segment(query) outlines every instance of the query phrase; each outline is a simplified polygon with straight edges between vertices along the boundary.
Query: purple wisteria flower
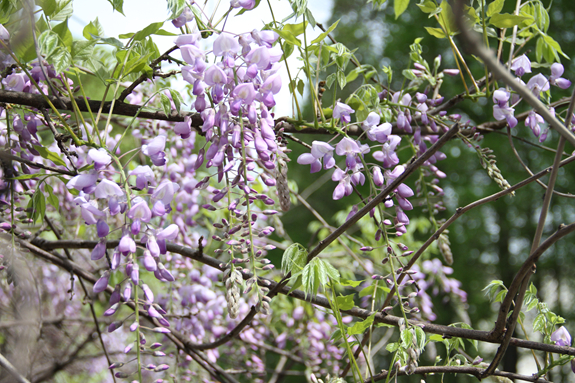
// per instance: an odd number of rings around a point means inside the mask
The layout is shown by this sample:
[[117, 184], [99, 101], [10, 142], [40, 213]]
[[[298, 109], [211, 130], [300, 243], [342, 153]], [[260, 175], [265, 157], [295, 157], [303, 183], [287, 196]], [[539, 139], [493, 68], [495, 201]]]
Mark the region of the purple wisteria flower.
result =
[[152, 170], [148, 165], [142, 166], [140, 165], [133, 170], [129, 172], [129, 175], [136, 175], [136, 187], [141, 190], [145, 188], [150, 184], [155, 183], [155, 178], [154, 174]]
[[550, 88], [549, 80], [543, 75], [541, 74], [537, 74], [530, 79], [527, 84], [527, 87], [532, 91], [535, 96], [539, 97], [540, 93], [540, 92], [544, 92], [549, 90]]
[[111, 161], [111, 157], [104, 148], [95, 149], [93, 148], [88, 151], [88, 156], [90, 160], [94, 163], [94, 168], [97, 170], [101, 170], [105, 168]]
[[8, 76], [2, 80], [2, 84], [3, 84], [6, 90], [22, 92], [26, 86], [28, 82], [28, 78], [25, 74], [19, 73], [13, 73]]
[[181, 14], [177, 18], [172, 20], [172, 24], [177, 28], [179, 28], [183, 27], [186, 23], [194, 20], [194, 15], [190, 8], [189, 7], [185, 7]]
[[570, 346], [572, 340], [570, 334], [567, 329], [563, 326], [561, 326], [561, 327], [554, 332], [553, 332], [551, 336], [551, 340], [558, 346]]
[[500, 121], [505, 119], [511, 129], [517, 125], [517, 120], [514, 116], [514, 108], [510, 107], [508, 101], [510, 97], [510, 93], [504, 88], [500, 88], [494, 92], [493, 97], [494, 106], [493, 107], [493, 115], [496, 120]]
[[73, 177], [66, 185], [67, 189], [72, 189], [72, 188], [85, 193], [88, 194], [92, 193], [96, 188], [96, 184], [98, 177], [98, 175], [94, 173], [90, 173], [88, 174], [83, 174]]
[[384, 143], [381, 151], [377, 151], [373, 153], [373, 157], [377, 160], [382, 162], [385, 168], [391, 168], [399, 163], [399, 159], [395, 151], [401, 140], [401, 137], [394, 135], [389, 135], [389, 142]]
[[553, 63], [551, 67], [551, 75], [549, 78], [549, 82], [553, 85], [555, 85], [562, 89], [566, 89], [570, 87], [572, 82], [560, 76], [564, 73], [564, 68], [562, 64], [557, 63]]
[[542, 124], [545, 122], [543, 118], [538, 114], [533, 111], [530, 111], [528, 116], [525, 120], [525, 125], [531, 129], [536, 137], [539, 137], [541, 132], [540, 124]]
[[531, 63], [528, 57], [524, 54], [523, 54], [512, 61], [511, 68], [519, 78], [520, 77], [522, 76], [526, 73], [531, 73]]
[[357, 161], [356, 156], [363, 153], [362, 147], [361, 149], [357, 142], [345, 136], [336, 146], [336, 154], [341, 156], [346, 155], [346, 164], [347, 168], [351, 169], [355, 166]]
[[233, 8], [237, 8], [241, 7], [245, 9], [250, 10], [254, 8], [257, 1], [253, 0], [230, 0], [230, 4]]
[[333, 110], [333, 118], [340, 118], [341, 122], [345, 124], [347, 124], [351, 122], [350, 114], [356, 112], [351, 107], [346, 104], [340, 102], [336, 102], [336, 104]]
[[320, 160], [323, 159], [324, 169], [329, 169], [335, 166], [335, 160], [333, 157], [333, 152], [334, 148], [330, 145], [324, 142], [320, 141], [313, 141], [312, 146], [311, 153], [305, 153], [299, 156], [296, 162], [301, 165], [311, 165], [311, 173], [318, 172], [321, 168], [321, 164]]
[[166, 142], [166, 135], [158, 135], [158, 136], [149, 142], [149, 143], [142, 146], [142, 153], [149, 157], [155, 166], [161, 166], [166, 164], [165, 154], [164, 150]]

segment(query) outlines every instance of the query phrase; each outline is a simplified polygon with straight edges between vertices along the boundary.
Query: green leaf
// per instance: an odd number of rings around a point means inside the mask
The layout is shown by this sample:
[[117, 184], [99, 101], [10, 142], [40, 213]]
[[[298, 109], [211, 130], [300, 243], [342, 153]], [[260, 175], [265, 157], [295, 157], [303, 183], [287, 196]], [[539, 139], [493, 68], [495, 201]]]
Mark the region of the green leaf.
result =
[[375, 284], [374, 284], [367, 287], [366, 287], [359, 292], [359, 297], [372, 296], [375, 288]]
[[284, 24], [282, 31], [288, 32], [294, 36], [298, 36], [303, 33], [308, 24], [307, 20], [304, 25], [304, 22], [303, 22], [296, 24]]
[[494, 300], [494, 302], [502, 302], [505, 297], [507, 293], [507, 290], [501, 290], [496, 296]]
[[457, 33], [457, 26], [455, 22], [455, 15], [454, 15], [451, 7], [447, 1], [441, 3], [441, 7], [442, 9], [438, 16], [439, 23], [440, 23], [449, 35], [453, 35]]
[[42, 221], [45, 214], [46, 206], [45, 196], [40, 189], [37, 189], [33, 196], [32, 200], [32, 210], [31, 217], [35, 223]]
[[297, 89], [301, 96], [302, 95], [303, 97], [304, 87], [305, 89], [305, 84], [302, 79], [299, 79], [297, 83]]
[[34, 147], [39, 154], [43, 158], [51, 161], [56, 165], [62, 166], [66, 167], [66, 163], [56, 154], [41, 146], [34, 145]]
[[51, 30], [46, 30], [39, 36], [38, 41], [39, 46], [41, 53], [48, 57], [52, 55], [55, 51], [59, 44], [59, 36]]
[[336, 297], [337, 303], [338, 308], [341, 310], [349, 310], [353, 308], [354, 306], [353, 294], [349, 294], [351, 295], [344, 296], [340, 296]]
[[163, 29], [160, 29], [154, 33], [154, 35], [165, 36], [178, 36], [178, 34], [167, 31]]
[[112, 5], [114, 10], [119, 12], [120, 13], [125, 16], [123, 12], [123, 4], [124, 0], [108, 0], [108, 2]]
[[101, 41], [118, 49], [123, 49], [124, 47], [123, 43], [119, 40], [113, 37], [109, 38], [100, 38]]
[[[543, 38], [547, 44], [557, 52], [563, 56], [568, 59], [570, 59], [569, 56], [565, 55], [562, 50], [559, 44], [552, 37], [547, 35], [543, 35]], [[555, 53], [555, 55], [557, 60], [555, 61], [559, 61], [559, 59]]]
[[295, 37], [295, 35], [288, 31], [281, 30], [277, 29], [273, 29], [278, 33], [278, 35], [282, 38], [288, 43], [292, 45], [296, 45], [301, 48], [301, 41]]
[[290, 272], [300, 272], [305, 267], [307, 259], [307, 249], [298, 243], [294, 243], [287, 248], [284, 252], [282, 258], [282, 270], [286, 275]]
[[489, 4], [489, 5], [487, 9], [486, 16], [490, 17], [496, 14], [500, 13], [503, 8], [505, 0], [496, 0]]
[[500, 28], [510, 28], [514, 26], [518, 25], [527, 20], [532, 19], [532, 17], [515, 15], [506, 13], [501, 14], [495, 14], [490, 18], [489, 23], [494, 26]]
[[371, 314], [369, 317], [362, 321], [354, 323], [355, 324], [347, 329], [348, 335], [356, 335], [363, 334], [373, 323], [376, 313]]
[[336, 74], [337, 80], [339, 85], [341, 89], [343, 89], [347, 83], [346, 77], [344, 72], [340, 70], [338, 70]]
[[430, 342], [431, 341], [436, 342], [441, 342], [445, 339], [440, 335], [438, 334], [434, 334], [429, 337]]
[[326, 79], [326, 85], [329, 90], [335, 81], [336, 79], [336, 75], [335, 73], [331, 73], [333, 74], [328, 75]]
[[97, 17], [95, 20], [90, 22], [89, 24], [84, 27], [83, 32], [83, 36], [88, 40], [92, 40], [103, 35], [104, 31], [102, 26], [99, 21]]
[[53, 65], [56, 73], [60, 73], [67, 69], [72, 63], [72, 57], [70, 53], [67, 49], [62, 46], [58, 46], [54, 53], [49, 57], [47, 59], [49, 63]]
[[356, 287], [360, 285], [363, 281], [355, 281], [347, 279], [341, 278], [339, 282], [339, 283], [341, 286], [345, 286]]
[[169, 89], [170, 94], [175, 105], [176, 109], [176, 110], [179, 114], [181, 109], [181, 104], [185, 104], [182, 97], [178, 91], [171, 89]]
[[422, 0], [420, 4], [419, 2], [417, 5], [424, 13], [430, 13], [434, 12], [438, 8], [434, 2], [430, 0]]
[[70, 51], [72, 50], [73, 37], [68, 27], [67, 22], [68, 18], [66, 20], [58, 24], [52, 28], [53, 32], [57, 33], [60, 38], [61, 43]]
[[52, 21], [62, 21], [72, 16], [73, 12], [73, 0], [56, 0], [53, 10], [50, 15], [45, 15]]
[[35, 174], [23, 174], [16, 177], [14, 177], [11, 179], [18, 180], [37, 179], [37, 178], [42, 176], [46, 174], [37, 173]]
[[96, 45], [96, 40], [92, 40], [88, 41], [74, 41], [72, 47], [72, 51], [71, 55], [74, 60], [83, 61], [88, 60], [92, 57], [95, 43]]
[[409, 0], [394, 0], [394, 5], [395, 17], [396, 21], [400, 15], [406, 10], [409, 4]]
[[328, 277], [335, 282], [339, 282], [340, 275], [339, 271], [334, 267], [327, 261], [320, 259], [320, 261], [323, 267], [325, 267], [325, 273], [326, 271]]
[[60, 203], [58, 199], [54, 194], [52, 186], [44, 182], [44, 186], [45, 190], [48, 194], [48, 202], [58, 211]]
[[412, 347], [413, 343], [412, 345], [413, 334], [410, 329], [407, 328], [402, 331], [401, 332], [400, 336], [401, 340], [401, 344], [403, 348], [408, 348]]
[[167, 96], [162, 93], [160, 93], [160, 96], [161, 104], [164, 112], [168, 117], [171, 113], [171, 104], [170, 100]]
[[158, 22], [149, 24], [149, 25], [140, 31], [136, 32], [133, 36], [132, 39], [135, 41], [140, 41], [149, 36], [156, 33], [163, 25], [165, 23], [162, 21], [163, 22]]
[[441, 39], [446, 38], [446, 36], [443, 30], [440, 28], [424, 27], [429, 34], [437, 38]]
[[422, 328], [415, 326], [415, 342], [418, 349], [421, 350], [425, 347], [426, 343], [426, 335]]
[[545, 328], [545, 319], [546, 319], [544, 314], [538, 314], [534, 320], [533, 323], [533, 330], [543, 332]]
[[333, 31], [337, 26], [340, 20], [338, 20], [332, 24], [326, 31], [322, 33], [315, 39], [311, 41], [311, 45], [321, 42], [323, 39], [327, 37], [329, 33]]
[[391, 353], [392, 353], [398, 350], [399, 346], [399, 343], [395, 342], [391, 343], [388, 343], [386, 346], [386, 350]]
[[286, 41], [283, 45], [283, 53], [282, 57], [280, 61], [282, 61], [289, 57], [290, 57], [294, 50], [294, 45], [287, 42]]
[[184, 0], [167, 0], [167, 3], [168, 9], [171, 13], [170, 19], [174, 19], [178, 17], [183, 12], [184, 8], [186, 5], [186, 1]]
[[118, 65], [114, 73], [114, 77], [117, 79], [121, 72], [123, 77], [131, 73], [138, 72], [143, 70], [147, 64], [149, 58], [153, 53], [153, 51], [143, 56], [139, 56], [132, 51], [131, 57], [126, 63], [122, 73], [122, 65], [124, 62], [127, 51], [119, 51], [116, 53], [116, 57], [120, 65]]

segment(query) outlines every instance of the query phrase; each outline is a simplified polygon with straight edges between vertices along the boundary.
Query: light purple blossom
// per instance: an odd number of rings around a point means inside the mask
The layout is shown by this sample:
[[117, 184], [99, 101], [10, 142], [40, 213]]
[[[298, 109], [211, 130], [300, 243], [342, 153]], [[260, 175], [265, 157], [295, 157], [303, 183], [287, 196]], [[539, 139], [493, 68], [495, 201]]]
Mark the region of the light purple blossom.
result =
[[553, 63], [551, 67], [551, 75], [549, 78], [549, 82], [553, 85], [555, 85], [562, 89], [566, 89], [570, 87], [572, 82], [560, 76], [564, 73], [564, 68], [562, 64], [557, 63]]
[[499, 121], [503, 120], [505, 119], [509, 125], [510, 128], [514, 128], [517, 124], [517, 120], [514, 116], [514, 108], [512, 108], [508, 106], [501, 107], [498, 105], [494, 105], [493, 108], [493, 114], [495, 119]]
[[219, 56], [224, 56], [230, 54], [234, 54], [238, 53], [241, 49], [241, 47], [237, 40], [228, 33], [221, 33], [215, 41], [214, 40], [213, 51], [214, 55]]
[[176, 224], [172, 224], [167, 227], [161, 231], [156, 234], [156, 239], [159, 240], [173, 240], [177, 237], [179, 233], [179, 229], [177, 225]]
[[89, 174], [84, 174], [73, 177], [65, 186], [69, 189], [73, 188], [79, 191], [83, 191], [85, 193], [90, 194], [96, 188], [96, 184], [98, 176], [99, 175], [91, 173]]
[[124, 195], [124, 193], [120, 187], [120, 186], [113, 182], [106, 179], [103, 179], [98, 185], [95, 189], [95, 194], [96, 198], [101, 198], [106, 199], [113, 196], [117, 196], [120, 197]]
[[551, 336], [551, 340], [558, 346], [570, 346], [572, 340], [570, 334], [567, 329], [563, 326], [561, 326], [561, 327], [554, 332], [553, 332]]
[[28, 80], [26, 75], [19, 73], [13, 73], [8, 76], [2, 80], [2, 84], [4, 84], [5, 90], [21, 92], [23, 91], [25, 87]]
[[97, 280], [93, 287], [93, 291], [95, 295], [103, 291], [105, 291], [108, 285], [108, 282], [110, 275], [109, 271], [106, 271], [102, 276], [102, 277]]
[[172, 20], [172, 23], [176, 28], [180, 28], [186, 24], [186, 23], [194, 20], [194, 14], [190, 9], [189, 7], [185, 7], [182, 13], [177, 18]]
[[336, 102], [336, 104], [333, 110], [333, 118], [340, 118], [341, 122], [345, 124], [349, 123], [351, 121], [350, 114], [356, 112], [351, 107], [346, 104], [340, 102]]
[[522, 76], [526, 73], [531, 73], [531, 63], [530, 61], [525, 54], [523, 54], [512, 61], [511, 68], [511, 70], [513, 70], [517, 76], [521, 77]]
[[164, 180], [155, 190], [151, 198], [152, 202], [161, 201], [165, 205], [170, 204], [176, 192], [180, 189], [179, 185], [173, 182], [166, 180]]
[[269, 66], [270, 62], [270, 56], [268, 48], [265, 46], [261, 46], [251, 50], [246, 57], [246, 62], [249, 64], [254, 65], [260, 70], [264, 70]]
[[389, 142], [384, 143], [381, 151], [377, 151], [373, 153], [373, 157], [377, 160], [382, 162], [385, 168], [391, 168], [399, 163], [399, 159], [395, 151], [397, 147], [401, 141], [401, 137], [394, 135], [389, 135]]
[[277, 40], [279, 36], [275, 31], [267, 30], [259, 31], [255, 29], [251, 32], [251, 36], [256, 43], [261, 46], [265, 46], [269, 48], [271, 47], [273, 43]]
[[341, 156], [346, 155], [346, 163], [347, 167], [351, 169], [355, 166], [356, 162], [356, 155], [361, 154], [362, 151], [357, 143], [353, 140], [345, 136], [336, 146], [336, 154]]
[[541, 132], [540, 124], [542, 124], [545, 122], [543, 118], [538, 114], [533, 111], [531, 111], [525, 121], [525, 125], [531, 129], [536, 137], [539, 137]]
[[542, 91], [544, 92], [549, 90], [550, 88], [549, 81], [545, 76], [541, 74], [537, 74], [530, 79], [527, 84], [527, 87], [532, 91], [535, 96], [539, 97], [540, 92]]
[[191, 129], [191, 118], [188, 116], [186, 116], [183, 122], [177, 122], [174, 127], [174, 133], [179, 134], [182, 139], [186, 139], [190, 137], [192, 132]]
[[94, 161], [94, 166], [96, 170], [100, 170], [106, 167], [111, 161], [111, 157], [104, 148], [94, 149], [96, 148], [91, 148], [88, 152], [88, 156], [93, 163]]
[[147, 202], [142, 199], [140, 202], [134, 203], [130, 209], [127, 214], [128, 217], [134, 220], [139, 220], [145, 222], [149, 222], [151, 219], [151, 211], [148, 206]]
[[254, 8], [257, 1], [253, 0], [230, 0], [230, 4], [233, 8], [237, 8], [241, 7], [245, 9], [250, 10]]

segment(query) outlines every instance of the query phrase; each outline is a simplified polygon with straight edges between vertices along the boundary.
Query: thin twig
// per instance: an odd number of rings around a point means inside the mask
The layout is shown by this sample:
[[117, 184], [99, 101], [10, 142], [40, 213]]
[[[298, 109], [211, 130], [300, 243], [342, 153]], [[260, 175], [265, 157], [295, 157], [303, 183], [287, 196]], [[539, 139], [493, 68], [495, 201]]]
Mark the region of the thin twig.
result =
[[20, 374], [12, 364], [1, 354], [0, 355], [0, 367], [1, 367], [14, 377], [15, 381], [19, 383], [30, 383], [24, 376], [20, 375]]

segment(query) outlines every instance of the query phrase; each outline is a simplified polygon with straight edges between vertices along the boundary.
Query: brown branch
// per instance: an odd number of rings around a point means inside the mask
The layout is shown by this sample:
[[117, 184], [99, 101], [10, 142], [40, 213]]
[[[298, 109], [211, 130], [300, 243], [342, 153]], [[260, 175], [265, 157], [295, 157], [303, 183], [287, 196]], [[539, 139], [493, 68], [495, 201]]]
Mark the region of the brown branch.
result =
[[[6, 159], [18, 162], [23, 163], [32, 167], [40, 168], [46, 170], [61, 174], [72, 176], [76, 176], [78, 173], [74, 172], [57, 168], [32, 161], [13, 155], [7, 151], [0, 150], [0, 159]], [[38, 177], [48, 174], [38, 174], [37, 173]]]
[[[466, 329], [415, 321], [409, 321], [413, 326], [419, 326], [426, 332], [441, 335], [445, 337], [456, 337], [492, 343], [501, 343], [491, 337], [489, 331]], [[46, 260], [52, 259], [57, 266], [69, 261], [60, 259], [45, 251], [64, 247], [73, 248], [81, 248], [92, 249], [98, 241], [71, 240], [51, 241], [40, 239], [35, 239], [32, 244], [28, 243], [25, 247], [38, 249], [44, 259], [46, 253]], [[197, 261], [223, 271], [220, 261], [191, 248], [179, 245], [168, 243], [167, 250]], [[517, 347], [575, 356], [575, 348], [559, 346], [514, 338], [511, 338], [510, 345]], [[287, 286], [283, 286], [277, 292], [324, 308], [331, 309], [329, 302], [326, 298], [309, 294], [299, 290], [292, 290]], [[376, 313], [374, 323], [384, 323], [389, 325], [398, 326], [402, 318], [395, 316]], [[355, 307], [349, 310], [340, 310], [343, 314], [353, 316], [362, 319], [366, 319], [375, 312]], [[263, 278], [258, 278], [258, 284], [274, 290], [279, 283]], [[92, 282], [97, 279], [76, 265], [70, 265], [81, 274], [88, 274]], [[118, 246], [119, 241], [107, 241], [108, 248]], [[243, 273], [245, 280], [253, 276], [249, 273]], [[569, 230], [575, 231], [575, 224], [569, 226]], [[110, 293], [114, 290], [109, 286], [106, 292]], [[147, 312], [140, 311], [145, 317]], [[26, 241], [19, 240], [23, 245]]]

